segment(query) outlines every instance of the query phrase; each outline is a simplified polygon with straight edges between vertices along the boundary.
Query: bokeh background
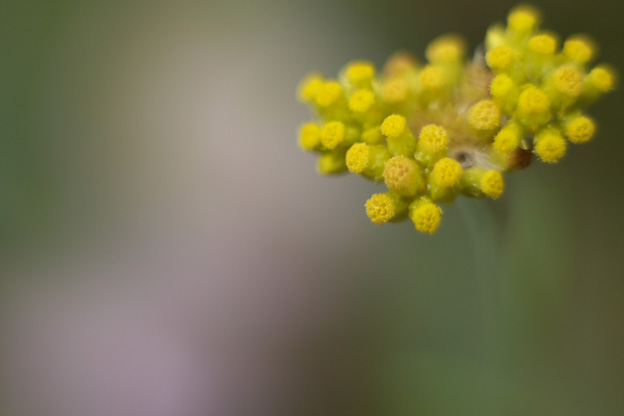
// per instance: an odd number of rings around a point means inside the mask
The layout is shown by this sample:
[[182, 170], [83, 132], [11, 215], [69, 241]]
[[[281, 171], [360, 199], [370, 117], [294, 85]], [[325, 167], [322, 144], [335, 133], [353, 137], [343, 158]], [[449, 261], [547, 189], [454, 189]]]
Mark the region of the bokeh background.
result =
[[[376, 228], [365, 216], [363, 203], [377, 187], [356, 177], [323, 178], [316, 175], [314, 158], [298, 150], [295, 131], [310, 115], [294, 98], [298, 79], [313, 69], [333, 76], [348, 60], [364, 58], [381, 65], [392, 52], [403, 48], [421, 56], [428, 41], [449, 30], [465, 35], [472, 49], [480, 43], [489, 24], [502, 20], [515, 2], [504, 0], [451, 1], [349, 0], [125, 1], [3, 0], [0, 11], [0, 415], [45, 416], [480, 415], [624, 415], [624, 228], [622, 92], [611, 93], [590, 110], [601, 126], [598, 138], [588, 145], [574, 147], [558, 166], [536, 165], [509, 178], [507, 195], [495, 203], [463, 204], [446, 210], [443, 225], [434, 237], [420, 235], [407, 223]], [[624, 71], [622, 17], [624, 3], [613, 0], [543, 0], [535, 3], [546, 16], [545, 26], [565, 36], [579, 32], [591, 33], [601, 44], [601, 59]], [[492, 246], [502, 271], [486, 278], [475, 258], [475, 243]], [[499, 241], [469, 231], [470, 217], [478, 227], [499, 229]]]

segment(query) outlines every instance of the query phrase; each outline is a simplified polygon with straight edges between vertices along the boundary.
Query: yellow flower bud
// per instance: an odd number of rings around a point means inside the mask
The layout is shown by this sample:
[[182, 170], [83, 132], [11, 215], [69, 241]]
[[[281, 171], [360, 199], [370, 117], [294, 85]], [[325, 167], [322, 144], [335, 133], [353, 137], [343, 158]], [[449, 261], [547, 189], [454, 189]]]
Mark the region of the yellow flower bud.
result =
[[495, 48], [487, 52], [486, 56], [486, 60], [487, 64], [492, 70], [497, 71], [506, 71], [510, 68], [514, 61], [514, 54], [513, 50], [510, 46], [504, 45]]
[[419, 145], [422, 150], [427, 153], [432, 154], [447, 150], [449, 142], [448, 133], [443, 127], [432, 124], [423, 127], [420, 132], [419, 137]]
[[368, 111], [374, 105], [375, 101], [375, 96], [373, 92], [366, 89], [362, 89], [355, 92], [349, 99], [348, 103], [350, 110], [356, 113], [364, 113]]
[[591, 71], [587, 77], [588, 82], [597, 89], [601, 92], [607, 92], [614, 88], [615, 81], [615, 77], [613, 72], [609, 69], [603, 66], [600, 66], [595, 68]]
[[598, 98], [605, 93], [614, 89], [615, 87], [616, 76], [614, 71], [605, 65], [597, 66], [587, 75], [583, 81], [583, 87], [581, 97], [581, 102], [586, 103], [590, 103]]
[[356, 143], [350, 147], [346, 154], [346, 165], [349, 171], [353, 173], [359, 174], [363, 172], [367, 167], [370, 163], [370, 146], [364, 143]]
[[406, 80], [399, 78], [395, 78], [389, 80], [385, 83], [381, 92], [382, 99], [387, 102], [393, 104], [401, 102], [407, 99], [409, 91], [409, 86]]
[[504, 28], [501, 25], [497, 24], [491, 27], [487, 30], [486, 35], [485, 42], [486, 50], [492, 50], [506, 44], [507, 40]]
[[539, 34], [541, 35], [536, 35], [530, 38], [528, 42], [528, 49], [533, 52], [537, 54], [544, 55], [553, 55], [557, 47], [557, 40], [554, 36], [547, 34]]
[[373, 78], [375, 74], [375, 68], [373, 64], [369, 62], [363, 61], [357, 61], [349, 64], [346, 69], [345, 74], [347, 79], [351, 84], [361, 86], [369, 84]]
[[493, 199], [497, 199], [503, 193], [504, 189], [504, 182], [502, 176], [499, 171], [491, 170], [486, 172], [481, 179], [481, 188], [484, 194]]
[[465, 51], [465, 43], [461, 37], [452, 34], [439, 37], [432, 41], [428, 46], [426, 50], [426, 57], [431, 62], [447, 62], [458, 61], [463, 58]]
[[384, 67], [384, 72], [387, 76], [392, 77], [397, 76], [401, 76], [409, 72], [415, 71], [417, 63], [417, 61], [412, 54], [405, 52], [397, 52], [390, 57], [387, 61]]
[[564, 131], [565, 135], [572, 143], [579, 144], [587, 142], [593, 138], [596, 128], [594, 121], [588, 117], [581, 115], [576, 115], [566, 119], [564, 123]]
[[334, 104], [338, 102], [343, 95], [343, 89], [341, 85], [336, 81], [327, 81], [320, 86], [315, 97], [316, 102], [319, 107], [323, 108], [327, 108]]
[[399, 197], [391, 193], [379, 193], [371, 196], [367, 201], [365, 205], [367, 215], [373, 224], [381, 225], [400, 218], [406, 212], [407, 204]]
[[299, 135], [299, 144], [302, 149], [307, 151], [314, 150], [318, 149], [320, 145], [320, 127], [314, 123], [306, 123], [300, 128]]
[[401, 155], [405, 156], [412, 155], [415, 150], [416, 144], [414, 137], [407, 127], [407, 122], [404, 116], [395, 114], [387, 117], [381, 125], [381, 131], [387, 138], [388, 149], [392, 155]]
[[514, 9], [508, 16], [507, 22], [510, 29], [516, 32], [525, 33], [531, 32], [536, 26], [538, 22], [539, 18], [538, 12], [534, 9], [528, 6], [521, 6]]
[[414, 156], [419, 163], [423, 166], [429, 167], [441, 158], [447, 155], [449, 143], [449, 139], [447, 131], [443, 127], [432, 124], [423, 127], [420, 132], [418, 142]]
[[552, 78], [553, 83], [556, 90], [559, 93], [572, 98], [578, 97], [582, 90], [582, 86], [583, 76], [579, 70], [573, 66], [566, 65], [560, 67], [553, 73]]
[[509, 114], [514, 111], [517, 103], [519, 93], [518, 88], [514, 81], [506, 74], [500, 74], [494, 77], [490, 85], [490, 93], [495, 102], [503, 112]]
[[435, 184], [441, 187], [450, 188], [455, 186], [458, 184], [462, 174], [462, 169], [460, 164], [456, 160], [449, 158], [442, 158], [434, 166], [430, 176]]
[[398, 137], [405, 132], [406, 126], [406, 121], [405, 117], [397, 114], [395, 114], [387, 117], [383, 122], [381, 126], [381, 130], [382, 134], [386, 136], [391, 138]]
[[479, 198], [488, 197], [495, 199], [501, 196], [504, 190], [504, 183], [502, 175], [497, 170], [487, 170], [477, 167], [473, 167], [465, 170], [460, 182], [464, 193], [470, 196]]
[[389, 190], [394, 191], [400, 195], [413, 197], [421, 193], [425, 190], [426, 185], [424, 177], [423, 170], [415, 161], [404, 156], [399, 155], [391, 158], [385, 163], [385, 167], [383, 173], [385, 183]]
[[321, 155], [318, 160], [317, 165], [317, 172], [322, 175], [337, 174], [345, 172], [347, 170], [345, 162], [345, 151], [342, 149], [337, 149], [335, 150], [326, 152]]
[[438, 228], [440, 224], [442, 215], [442, 209], [428, 199], [423, 197], [413, 202], [409, 207], [409, 216], [417, 230], [424, 233], [433, 234]]
[[335, 148], [341, 144], [345, 141], [345, 126], [342, 122], [338, 121], [333, 121], [324, 125], [320, 133], [320, 140], [322, 145], [326, 148], [331, 150]]
[[498, 132], [494, 139], [493, 148], [502, 154], [509, 155], [520, 146], [521, 143], [524, 136], [524, 133], [520, 125], [514, 121], [511, 121]]
[[436, 92], [442, 90], [445, 86], [445, 81], [444, 74], [441, 69], [432, 65], [428, 65], [422, 69], [418, 75], [418, 79], [420, 87], [423, 91]]
[[542, 90], [532, 85], [528, 85], [521, 93], [519, 97], [516, 112], [517, 120], [526, 128], [531, 131], [534, 131], [551, 120], [551, 104], [547, 95]]
[[363, 175], [375, 180], [379, 180], [383, 179], [383, 174], [385, 163], [391, 157], [386, 147], [382, 145], [369, 145], [365, 143], [354, 143], [349, 149], [346, 154], [346, 166], [350, 172]]
[[468, 121], [471, 127], [477, 131], [482, 132], [490, 132], [497, 129], [500, 125], [501, 112], [496, 104], [491, 100], [481, 100], [471, 107], [468, 114]]
[[574, 61], [581, 63], [586, 63], [590, 61], [593, 57], [595, 53], [595, 48], [592, 41], [584, 37], [576, 36], [569, 39], [564, 43], [563, 52], [566, 57]]
[[324, 83], [324, 79], [319, 73], [314, 73], [307, 76], [303, 79], [299, 85], [298, 90], [298, 97], [300, 101], [305, 102], [313, 102], [316, 97], [318, 92]]
[[534, 138], [534, 151], [540, 158], [543, 162], [550, 163], [556, 163], [565, 155], [567, 146], [566, 142], [561, 133], [558, 129], [551, 127], [547, 127], [537, 132]]
[[463, 170], [459, 162], [450, 158], [446, 157], [437, 161], [428, 177], [429, 191], [431, 198], [436, 201], [451, 202], [455, 199], [459, 191], [459, 185]]

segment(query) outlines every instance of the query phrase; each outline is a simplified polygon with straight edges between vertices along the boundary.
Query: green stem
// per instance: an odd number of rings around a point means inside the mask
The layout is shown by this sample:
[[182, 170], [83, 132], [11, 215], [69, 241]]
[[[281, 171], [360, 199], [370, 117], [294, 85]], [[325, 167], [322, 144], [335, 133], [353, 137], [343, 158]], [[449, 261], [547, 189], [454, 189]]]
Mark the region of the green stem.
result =
[[483, 320], [484, 343], [483, 347], [484, 391], [485, 415], [497, 416], [505, 413], [503, 398], [504, 391], [505, 337], [505, 326], [508, 322], [505, 307], [504, 275], [502, 271], [502, 238], [501, 227], [489, 201], [464, 199], [458, 204], [460, 212], [466, 225], [475, 260], [475, 268]]

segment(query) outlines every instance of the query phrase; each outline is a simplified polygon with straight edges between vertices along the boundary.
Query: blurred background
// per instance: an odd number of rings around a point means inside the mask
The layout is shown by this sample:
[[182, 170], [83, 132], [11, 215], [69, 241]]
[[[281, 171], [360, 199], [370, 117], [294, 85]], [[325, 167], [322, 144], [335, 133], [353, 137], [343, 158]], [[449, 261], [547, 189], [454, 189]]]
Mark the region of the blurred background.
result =
[[[395, 50], [406, 49], [422, 57], [425, 46], [433, 38], [450, 30], [465, 35], [472, 49], [480, 43], [489, 24], [503, 20], [515, 1], [390, 0], [141, 1], [3, 0], [0, 12], [0, 414], [26, 416], [462, 415], [624, 415], [624, 221], [622, 113], [622, 92], [611, 93], [590, 110], [601, 126], [595, 142], [574, 147], [558, 166], [539, 164], [509, 177], [508, 191], [496, 204], [464, 202], [445, 211], [444, 223], [434, 238], [417, 233], [408, 223], [376, 227], [366, 218], [363, 203], [378, 187], [354, 176], [317, 177], [314, 157], [300, 151], [296, 143], [297, 127], [311, 116], [295, 99], [296, 82], [311, 69], [333, 76], [351, 59], [369, 59], [379, 65]], [[588, 32], [602, 45], [600, 59], [624, 71], [622, 19], [624, 3], [613, 0], [545, 0], [534, 3], [544, 12], [545, 26], [565, 35]], [[502, 232], [494, 244], [502, 271], [484, 281], [462, 210]]]

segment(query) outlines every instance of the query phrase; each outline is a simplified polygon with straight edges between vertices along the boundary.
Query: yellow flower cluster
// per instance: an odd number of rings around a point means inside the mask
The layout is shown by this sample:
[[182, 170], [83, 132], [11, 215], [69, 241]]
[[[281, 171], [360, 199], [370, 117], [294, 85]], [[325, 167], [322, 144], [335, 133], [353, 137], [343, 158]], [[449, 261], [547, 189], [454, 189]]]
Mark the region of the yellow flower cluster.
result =
[[607, 65], [589, 66], [595, 54], [595, 48], [589, 39], [573, 35], [560, 46], [557, 34], [539, 29], [539, 13], [524, 5], [511, 11], [506, 26], [496, 24], [486, 32], [485, 55], [467, 61], [464, 41], [456, 35], [446, 35], [432, 41], [426, 49], [426, 63], [421, 63], [409, 54], [399, 53], [389, 58], [380, 74], [372, 63], [365, 61], [350, 62], [336, 79], [327, 79], [319, 74], [311, 74], [301, 82], [298, 93], [300, 100], [310, 105], [318, 117], [300, 128], [299, 143], [304, 150], [319, 153], [317, 171], [322, 174], [335, 174], [349, 171], [386, 184], [387, 192], [373, 195], [365, 204], [367, 214], [373, 223], [381, 224], [409, 217], [418, 231], [433, 234], [439, 226], [442, 214], [440, 203], [451, 203], [461, 194], [477, 198], [498, 198], [504, 191], [503, 174], [529, 166], [533, 153], [545, 163], [556, 163], [564, 156], [569, 142], [577, 144], [588, 142], [596, 131], [595, 122], [583, 112], [584, 108], [615, 86], [615, 74]]

